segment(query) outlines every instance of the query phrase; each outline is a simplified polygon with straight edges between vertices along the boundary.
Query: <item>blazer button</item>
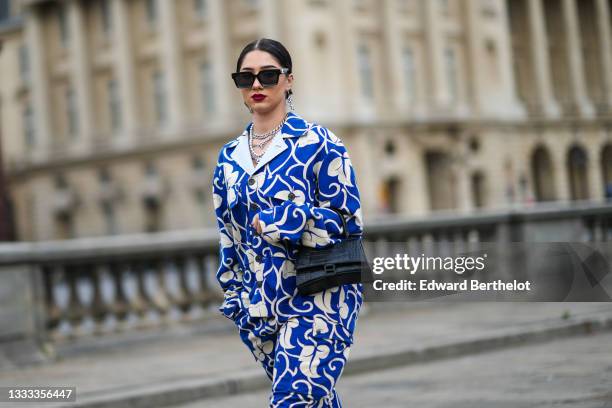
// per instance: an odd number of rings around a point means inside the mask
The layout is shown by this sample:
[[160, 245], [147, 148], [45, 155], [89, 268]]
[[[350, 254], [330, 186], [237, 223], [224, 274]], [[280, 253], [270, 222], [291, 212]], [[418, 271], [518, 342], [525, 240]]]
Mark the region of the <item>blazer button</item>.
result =
[[262, 256], [260, 255], [256, 255], [255, 259], [257, 262], [261, 262], [262, 260]]
[[260, 288], [262, 287], [262, 283], [264, 282], [261, 281], [257, 281], [257, 287]]
[[248, 179], [248, 185], [250, 185], [251, 186], [255, 184], [255, 179], [251, 177], [251, 178]]
[[252, 211], [256, 211], [260, 208], [259, 207], [256, 203], [251, 203], [250, 206], [250, 210]]
[[288, 199], [292, 201], [294, 200], [296, 196], [294, 196], [296, 195], [292, 192], [288, 194]]

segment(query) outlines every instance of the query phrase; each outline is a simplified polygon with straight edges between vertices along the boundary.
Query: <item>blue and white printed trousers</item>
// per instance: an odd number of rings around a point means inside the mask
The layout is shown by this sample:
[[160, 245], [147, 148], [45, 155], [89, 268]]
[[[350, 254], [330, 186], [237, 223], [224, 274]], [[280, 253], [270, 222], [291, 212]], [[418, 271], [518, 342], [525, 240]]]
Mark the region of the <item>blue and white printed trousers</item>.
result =
[[277, 329], [274, 325], [274, 321], [261, 318], [250, 318], [245, 314], [237, 323], [242, 341], [246, 344], [257, 361], [261, 363], [267, 375], [272, 381], [272, 392], [270, 398], [270, 407], [277, 408], [341, 408], [341, 402], [335, 390], [335, 386], [345, 366], [350, 350], [350, 344], [335, 334], [334, 324], [320, 318], [299, 316], [291, 318]]

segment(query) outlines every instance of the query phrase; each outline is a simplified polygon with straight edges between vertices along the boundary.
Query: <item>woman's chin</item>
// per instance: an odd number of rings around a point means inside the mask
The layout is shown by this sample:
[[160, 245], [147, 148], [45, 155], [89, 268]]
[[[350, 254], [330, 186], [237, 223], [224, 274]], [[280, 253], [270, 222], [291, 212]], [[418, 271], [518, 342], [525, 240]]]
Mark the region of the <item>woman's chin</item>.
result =
[[253, 105], [251, 105], [254, 114], [263, 115], [269, 114], [271, 112], [275, 111], [276, 106], [266, 102], [261, 102]]

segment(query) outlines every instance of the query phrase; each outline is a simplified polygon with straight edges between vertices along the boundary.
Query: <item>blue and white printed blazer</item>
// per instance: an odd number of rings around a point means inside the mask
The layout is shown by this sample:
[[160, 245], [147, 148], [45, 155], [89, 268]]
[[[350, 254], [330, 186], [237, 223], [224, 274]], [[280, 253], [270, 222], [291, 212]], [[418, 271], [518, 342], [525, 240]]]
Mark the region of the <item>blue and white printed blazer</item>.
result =
[[[226, 316], [235, 321], [240, 328], [258, 319], [275, 324], [277, 329], [291, 317], [306, 316], [323, 322], [330, 335], [351, 343], [356, 320], [362, 303], [362, 284], [348, 284], [308, 296], [298, 295], [296, 288], [294, 261], [300, 246], [322, 247], [338, 242], [343, 236], [341, 219], [331, 208], [339, 209], [345, 216], [350, 235], [362, 235], [362, 218], [359, 193], [349, 156], [341, 140], [325, 127], [307, 122], [297, 114], [290, 112], [280, 132], [274, 137], [257, 166], [253, 166], [248, 145], [248, 125], [242, 134], [222, 147], [213, 177], [213, 198], [220, 238], [220, 265], [216, 276], [224, 292], [224, 301], [219, 310]], [[263, 233], [259, 236], [251, 224], [257, 213]]]

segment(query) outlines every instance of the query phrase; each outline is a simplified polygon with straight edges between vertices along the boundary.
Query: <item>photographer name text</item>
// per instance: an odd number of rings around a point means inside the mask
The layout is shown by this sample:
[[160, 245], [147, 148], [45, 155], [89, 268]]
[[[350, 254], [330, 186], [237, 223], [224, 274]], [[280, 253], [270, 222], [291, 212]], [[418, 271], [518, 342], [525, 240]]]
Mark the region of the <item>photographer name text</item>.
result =
[[373, 288], [378, 291], [465, 291], [469, 290], [474, 291], [531, 291], [531, 281], [520, 281], [514, 280], [511, 282], [505, 282], [500, 280], [489, 282], [483, 282], [476, 279], [467, 279], [457, 282], [441, 282], [434, 280], [421, 279], [418, 282], [404, 279], [397, 282], [387, 282], [379, 279], [373, 281]]

